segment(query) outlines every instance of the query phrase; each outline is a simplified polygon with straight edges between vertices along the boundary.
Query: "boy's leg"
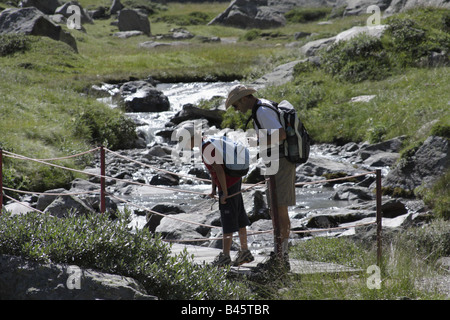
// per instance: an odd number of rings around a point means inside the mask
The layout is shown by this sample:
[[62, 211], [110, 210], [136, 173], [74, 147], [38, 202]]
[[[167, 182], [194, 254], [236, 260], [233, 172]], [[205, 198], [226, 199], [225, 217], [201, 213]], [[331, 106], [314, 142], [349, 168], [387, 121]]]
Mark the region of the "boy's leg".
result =
[[232, 233], [224, 233], [223, 236], [223, 253], [228, 256], [230, 256], [230, 252], [232, 244]]

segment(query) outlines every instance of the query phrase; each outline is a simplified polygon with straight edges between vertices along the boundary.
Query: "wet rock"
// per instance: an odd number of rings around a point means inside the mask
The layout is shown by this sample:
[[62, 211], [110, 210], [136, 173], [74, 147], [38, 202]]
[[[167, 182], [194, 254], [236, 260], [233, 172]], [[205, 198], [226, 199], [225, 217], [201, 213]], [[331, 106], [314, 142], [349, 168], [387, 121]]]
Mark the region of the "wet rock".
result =
[[123, 84], [120, 88], [120, 94], [122, 103], [123, 103], [128, 111], [133, 112], [155, 112], [168, 111], [170, 107], [170, 104], [168, 99], [161, 91], [156, 89], [152, 84], [146, 81], [131, 81]]

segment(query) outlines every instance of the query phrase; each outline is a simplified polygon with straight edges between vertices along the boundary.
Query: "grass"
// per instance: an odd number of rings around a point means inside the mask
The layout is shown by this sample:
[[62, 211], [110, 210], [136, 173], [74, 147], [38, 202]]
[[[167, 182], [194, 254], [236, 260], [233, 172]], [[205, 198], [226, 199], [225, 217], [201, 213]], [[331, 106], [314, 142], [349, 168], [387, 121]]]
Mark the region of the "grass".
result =
[[[283, 63], [303, 58], [297, 48], [287, 48], [283, 45], [294, 40], [295, 32], [302, 31], [316, 34], [298, 41], [298, 47], [310, 40], [333, 36], [353, 26], [366, 24], [367, 15], [332, 19], [332, 24], [318, 25], [317, 21], [293, 22], [275, 30], [248, 30], [219, 26], [208, 26], [190, 21], [192, 17], [207, 20], [223, 11], [228, 3], [153, 5], [143, 0], [122, 2], [128, 6], [136, 4], [149, 6], [155, 12], [150, 15], [152, 34], [168, 34], [173, 27], [182, 27], [199, 36], [238, 39], [234, 44], [204, 43], [197, 37], [187, 41], [185, 46], [142, 49], [138, 43], [155, 39], [144, 36], [120, 39], [111, 35], [119, 30], [111, 24], [115, 17], [84, 25], [86, 32], [70, 31], [76, 37], [79, 54], [74, 53], [67, 45], [46, 38], [26, 37], [2, 40], [0, 47], [0, 147], [6, 150], [38, 158], [56, 157], [87, 150], [102, 143], [120, 149], [124, 143], [119, 137], [132, 137], [133, 126], [125, 120], [122, 110], [111, 110], [87, 94], [91, 85], [106, 81], [123, 81], [146, 78], [150, 75], [160, 81], [233, 80], [253, 80]], [[448, 28], [448, 16], [442, 11], [416, 10], [393, 17], [414, 20], [421, 32], [412, 34], [400, 27], [395, 39], [412, 39], [419, 41], [414, 48], [409, 41], [392, 42], [392, 37], [380, 41], [392, 67], [378, 78], [356, 81], [340, 79], [327, 70], [307, 64], [296, 66], [294, 81], [278, 87], [268, 87], [258, 93], [263, 97], [275, 100], [288, 99], [296, 106], [314, 141], [341, 144], [352, 141], [378, 142], [401, 135], [407, 135], [404, 152], [418, 145], [432, 133], [449, 138], [450, 116], [448, 100], [449, 67], [430, 68], [413, 65], [419, 55], [446, 45], [446, 33], [439, 29]], [[292, 299], [394, 299], [405, 297], [416, 299], [443, 298], [437, 292], [427, 293], [417, 289], [414, 280], [435, 275], [431, 252], [418, 252], [417, 248], [425, 247], [428, 242], [439, 244], [438, 238], [430, 238], [431, 232], [420, 233], [420, 229], [414, 229], [413, 234], [402, 235], [385, 247], [382, 290], [369, 290], [366, 284], [367, 274], [339, 277], [307, 276], [279, 291], [287, 283], [281, 282], [271, 288], [265, 286], [257, 288], [262, 297]], [[293, 254], [313, 260], [334, 262], [358, 266], [364, 270], [374, 263], [372, 250], [344, 240], [316, 239], [294, 249]], [[4, 180], [7, 187], [39, 191], [65, 186], [73, 179], [73, 175], [7, 158], [4, 162]], [[421, 196], [444, 218], [448, 218], [448, 172], [434, 188], [420, 192]], [[160, 274], [166, 285], [182, 286], [183, 297], [192, 297], [193, 293], [181, 283], [195, 271], [184, 261], [165, 276]], [[231, 284], [220, 277], [208, 279], [200, 270], [201, 277], [193, 279], [193, 288], [201, 292], [216, 292], [222, 283], [229, 291]], [[37, 259], [44, 248], [40, 249], [32, 240], [21, 252]], [[83, 7], [91, 9], [100, 5], [109, 7], [110, 1], [80, 0]], [[238, 128], [244, 118], [227, 112], [225, 121]], [[368, 103], [352, 103], [349, 99], [359, 95], [377, 95]], [[86, 158], [79, 162], [69, 160], [62, 163], [67, 166], [82, 168], [90, 159]], [[55, 230], [70, 228], [29, 216], [40, 223], [50, 223]], [[436, 235], [446, 234], [445, 228], [434, 226]], [[141, 267], [121, 265], [130, 272]], [[213, 291], [198, 290], [201, 284]], [[9, 7], [6, 2], [0, 1], [2, 7]], [[442, 250], [437, 246], [432, 251]], [[400, 63], [392, 64], [395, 59]]]
[[450, 249], [448, 240], [450, 235], [450, 222], [439, 219], [426, 226], [422, 227], [410, 228], [406, 233], [398, 233], [390, 238], [384, 237], [382, 264], [379, 273], [381, 282], [377, 289], [374, 280], [376, 276], [372, 269], [376, 262], [376, 249], [370, 244], [357, 241], [346, 238], [326, 238], [318, 237], [300, 243], [291, 248], [290, 257], [304, 260], [337, 263], [361, 269], [361, 273], [323, 274], [301, 275], [299, 279], [280, 281], [270, 289], [263, 287], [262, 292], [269, 297], [278, 299], [299, 300], [393, 300], [406, 299], [425, 300], [448, 299], [449, 292], [443, 292], [436, 283], [426, 281], [444, 275], [434, 264], [437, 257], [449, 255]]

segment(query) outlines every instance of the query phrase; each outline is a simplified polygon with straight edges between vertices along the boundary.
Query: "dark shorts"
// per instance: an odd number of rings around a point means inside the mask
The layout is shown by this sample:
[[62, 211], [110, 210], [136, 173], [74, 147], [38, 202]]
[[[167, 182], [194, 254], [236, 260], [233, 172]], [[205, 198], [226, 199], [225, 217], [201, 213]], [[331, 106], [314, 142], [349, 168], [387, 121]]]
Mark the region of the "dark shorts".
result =
[[[232, 197], [226, 199], [226, 204], [219, 204], [219, 208], [221, 216], [221, 220], [223, 231], [223, 233], [230, 233], [237, 232], [239, 229], [250, 225], [250, 222], [245, 210], [245, 209], [241, 192], [239, 194]], [[231, 195], [237, 192], [241, 191], [241, 180], [228, 189], [228, 195]], [[219, 195], [223, 195], [221, 191], [219, 191]]]

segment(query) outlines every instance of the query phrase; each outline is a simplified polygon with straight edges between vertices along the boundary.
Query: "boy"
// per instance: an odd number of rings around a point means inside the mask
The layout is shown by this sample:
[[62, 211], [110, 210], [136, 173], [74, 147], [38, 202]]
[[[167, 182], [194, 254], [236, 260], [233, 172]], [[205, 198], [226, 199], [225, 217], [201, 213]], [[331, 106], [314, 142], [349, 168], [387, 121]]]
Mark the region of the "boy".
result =
[[[212, 180], [212, 186], [210, 196], [212, 199], [216, 196], [218, 188], [219, 203], [219, 207], [223, 232], [223, 250], [214, 260], [213, 265], [221, 267], [229, 265], [239, 266], [245, 263], [253, 262], [254, 258], [248, 248], [247, 241], [247, 233], [246, 228], [250, 223], [244, 207], [241, 191], [242, 178], [229, 176], [225, 173], [223, 161], [216, 161], [216, 148], [208, 140], [203, 138], [202, 144], [200, 147], [202, 151], [202, 161], [210, 173]], [[240, 241], [240, 249], [233, 263], [230, 256], [233, 232], [238, 232]], [[188, 125], [183, 127], [191, 134], [191, 150], [194, 146], [194, 126]]]

